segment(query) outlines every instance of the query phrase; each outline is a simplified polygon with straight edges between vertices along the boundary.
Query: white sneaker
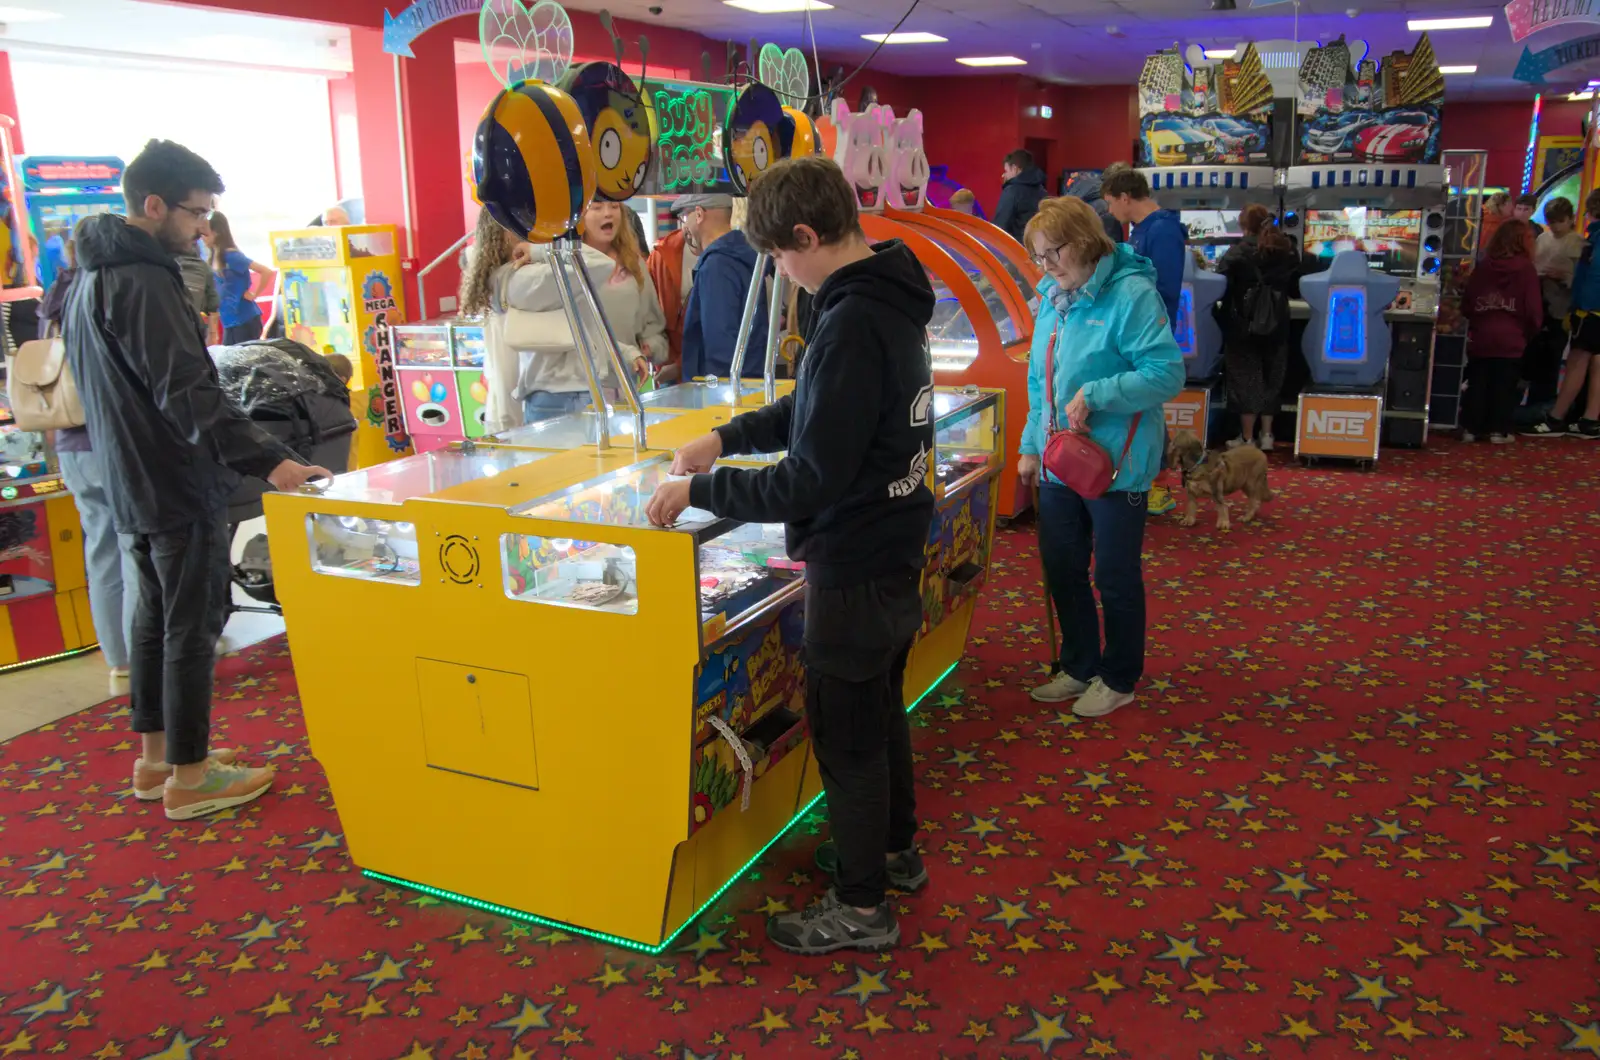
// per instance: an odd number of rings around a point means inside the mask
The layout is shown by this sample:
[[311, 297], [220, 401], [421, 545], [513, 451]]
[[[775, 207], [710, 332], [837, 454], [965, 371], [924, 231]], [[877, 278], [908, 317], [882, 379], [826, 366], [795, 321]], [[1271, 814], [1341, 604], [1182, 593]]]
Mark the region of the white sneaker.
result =
[[1071, 677], [1063, 671], [1052, 676], [1048, 682], [1032, 689], [1029, 694], [1034, 701], [1048, 703], [1057, 703], [1075, 699], [1085, 694], [1092, 686]]
[[1471, 432], [1463, 430], [1461, 436], [1462, 443], [1475, 443], [1477, 440], [1477, 436]]
[[1227, 449], [1231, 450], [1236, 449], [1249, 444], [1248, 440], [1241, 436], [1227, 440], [1225, 444]]
[[109, 693], [111, 697], [115, 698], [129, 695], [130, 688], [130, 677], [128, 668], [113, 668], [109, 670]]
[[1121, 693], [1112, 691], [1101, 679], [1096, 678], [1073, 707], [1073, 713], [1079, 717], [1094, 718], [1107, 716], [1121, 707], [1132, 703], [1136, 697], [1131, 693]]
[[1273, 435], [1269, 434], [1262, 434], [1258, 444], [1259, 449], [1264, 452], [1269, 452], [1273, 451], [1275, 443]]
[[1491, 444], [1498, 445], [1503, 445], [1514, 444], [1515, 440], [1511, 434], [1498, 433], [1496, 434], [1491, 434], [1490, 439]]

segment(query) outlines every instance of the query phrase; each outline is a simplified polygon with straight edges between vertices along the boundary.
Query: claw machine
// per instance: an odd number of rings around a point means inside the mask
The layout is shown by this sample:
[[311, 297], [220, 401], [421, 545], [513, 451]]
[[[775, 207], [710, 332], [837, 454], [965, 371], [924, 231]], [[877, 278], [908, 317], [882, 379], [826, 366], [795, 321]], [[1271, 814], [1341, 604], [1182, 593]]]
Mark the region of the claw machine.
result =
[[285, 335], [320, 353], [345, 355], [353, 364], [351, 408], [359, 424], [351, 458], [357, 467], [369, 466], [411, 452], [411, 441], [407, 432], [396, 369], [391, 326], [405, 319], [405, 296], [395, 227], [388, 225], [356, 225], [273, 232], [271, 238], [274, 267], [278, 271]]
[[[492, 444], [461, 443], [339, 476], [328, 488], [264, 497], [276, 576], [312, 749], [326, 771], [353, 859], [374, 879], [659, 954], [820, 797], [820, 778], [806, 727], [800, 650], [804, 623], [804, 567], [787, 556], [781, 525], [741, 524], [690, 509], [672, 529], [650, 526], [643, 515], [655, 490], [669, 479], [671, 437], [695, 438], [731, 414], [728, 407], [657, 410], [649, 447], [632, 445], [621, 431], [608, 448], [590, 442], [594, 411]], [[924, 624], [908, 661], [904, 701], [913, 705], [958, 662], [989, 565], [1006, 395], [974, 388], [936, 393], [932, 487], [937, 501], [926, 550]], [[383, 617], [351, 626], [351, 613]]]

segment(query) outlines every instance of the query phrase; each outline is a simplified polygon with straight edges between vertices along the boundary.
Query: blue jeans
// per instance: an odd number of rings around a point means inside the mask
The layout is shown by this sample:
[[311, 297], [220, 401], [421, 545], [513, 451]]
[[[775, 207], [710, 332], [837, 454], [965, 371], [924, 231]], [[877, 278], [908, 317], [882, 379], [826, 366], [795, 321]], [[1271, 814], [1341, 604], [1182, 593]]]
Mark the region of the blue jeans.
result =
[[[1142, 544], [1146, 520], [1147, 496], [1145, 492], [1111, 492], [1089, 501], [1063, 486], [1045, 481], [1040, 490], [1038, 518], [1041, 553], [1049, 589], [1060, 621], [1062, 641], [1055, 668], [1084, 683], [1099, 677], [1113, 692], [1132, 693], [1143, 675], [1146, 608], [1142, 571]], [[1102, 646], [1100, 610], [1104, 615], [1104, 641]], [[1096, 609], [1095, 590], [1100, 594], [1100, 609]], [[1093, 589], [1089, 579], [1093, 561]]]
[[591, 395], [588, 390], [568, 392], [533, 391], [523, 398], [523, 404], [525, 423], [531, 424], [567, 415], [584, 409], [591, 402]]
[[79, 517], [84, 548], [89, 598], [96, 635], [108, 667], [121, 669], [129, 666], [127, 644], [134, 603], [132, 595], [124, 593], [124, 583], [132, 580], [124, 571], [124, 559], [114, 527], [101, 465], [94, 452], [67, 451], [59, 453], [62, 475], [68, 489], [72, 492]]

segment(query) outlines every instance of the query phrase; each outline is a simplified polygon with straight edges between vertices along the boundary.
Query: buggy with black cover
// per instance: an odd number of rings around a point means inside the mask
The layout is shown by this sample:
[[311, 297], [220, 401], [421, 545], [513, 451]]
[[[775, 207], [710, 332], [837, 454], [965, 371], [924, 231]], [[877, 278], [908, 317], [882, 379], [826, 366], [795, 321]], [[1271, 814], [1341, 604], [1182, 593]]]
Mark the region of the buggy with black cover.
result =
[[[285, 338], [210, 348], [224, 392], [259, 426], [290, 447], [306, 463], [327, 468], [337, 474], [347, 470], [356, 422], [351, 410], [349, 390], [326, 359], [303, 344]], [[263, 532], [246, 542], [240, 562], [234, 568], [234, 580], [250, 597], [268, 606], [249, 609], [278, 613], [266, 536]], [[263, 478], [244, 478], [229, 500], [229, 526], [235, 533], [242, 522], [263, 515], [261, 496], [272, 488]]]

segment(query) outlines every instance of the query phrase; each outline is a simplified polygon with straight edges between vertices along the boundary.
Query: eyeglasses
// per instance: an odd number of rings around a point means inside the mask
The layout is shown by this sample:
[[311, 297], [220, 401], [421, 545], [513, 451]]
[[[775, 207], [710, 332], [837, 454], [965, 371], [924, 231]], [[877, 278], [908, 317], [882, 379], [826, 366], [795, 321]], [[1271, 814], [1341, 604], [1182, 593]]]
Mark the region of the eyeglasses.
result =
[[207, 221], [211, 218], [213, 211], [209, 209], [199, 208], [179, 203], [177, 204], [171, 204], [171, 208], [185, 211], [193, 216], [200, 221]]
[[1032, 254], [1031, 258], [1036, 265], [1047, 265], [1053, 267], [1060, 265], [1059, 252], [1068, 245], [1064, 243], [1046, 249], [1043, 254]]

